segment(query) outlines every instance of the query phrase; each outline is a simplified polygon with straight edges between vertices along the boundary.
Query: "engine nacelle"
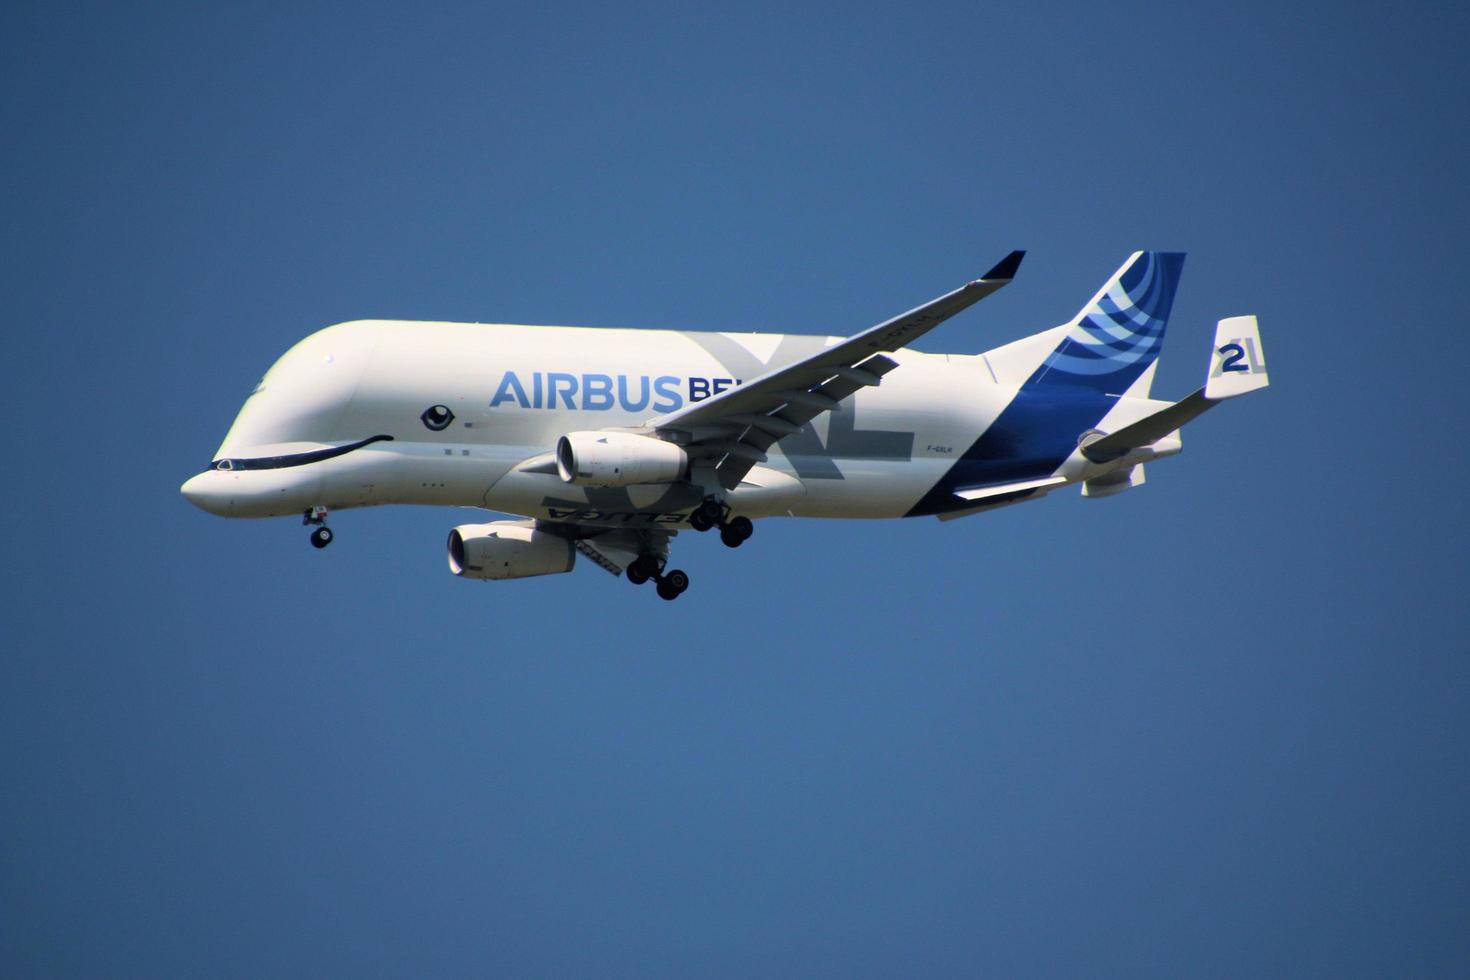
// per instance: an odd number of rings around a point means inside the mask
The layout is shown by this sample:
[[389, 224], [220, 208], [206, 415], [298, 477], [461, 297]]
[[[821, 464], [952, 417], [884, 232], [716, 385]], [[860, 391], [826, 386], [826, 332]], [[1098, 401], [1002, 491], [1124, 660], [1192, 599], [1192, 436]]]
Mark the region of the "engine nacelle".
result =
[[451, 573], [464, 578], [501, 580], [569, 572], [574, 565], [576, 553], [573, 541], [537, 529], [528, 523], [504, 521], [485, 524], [460, 526], [451, 530], [448, 541], [448, 562]]
[[556, 449], [557, 470], [564, 482], [582, 486], [605, 487], [623, 487], [641, 484], [672, 482], [682, 477], [688, 465], [688, 458], [684, 449], [672, 443], [634, 433], [602, 431], [571, 432], [559, 439]]

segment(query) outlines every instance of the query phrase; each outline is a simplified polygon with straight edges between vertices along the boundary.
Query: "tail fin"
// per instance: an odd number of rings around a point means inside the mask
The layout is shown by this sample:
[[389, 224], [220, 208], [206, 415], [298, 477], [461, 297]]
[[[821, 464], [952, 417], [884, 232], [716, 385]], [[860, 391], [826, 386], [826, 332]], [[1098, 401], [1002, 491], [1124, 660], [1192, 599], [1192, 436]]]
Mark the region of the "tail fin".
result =
[[1157, 358], [1184, 261], [1184, 253], [1142, 251], [1134, 253], [1068, 325], [1061, 340], [1025, 382], [1029, 385], [1064, 385], [1089, 388], [1112, 394], [1124, 394]]

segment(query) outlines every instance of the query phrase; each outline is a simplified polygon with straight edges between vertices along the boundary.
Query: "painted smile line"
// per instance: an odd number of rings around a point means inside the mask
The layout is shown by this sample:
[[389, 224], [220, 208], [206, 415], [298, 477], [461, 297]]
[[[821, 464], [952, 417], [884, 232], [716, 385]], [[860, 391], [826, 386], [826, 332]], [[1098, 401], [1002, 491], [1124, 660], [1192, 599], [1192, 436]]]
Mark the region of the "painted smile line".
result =
[[293, 454], [252, 458], [224, 458], [213, 461], [208, 469], [228, 471], [277, 469], [305, 465], [338, 457], [377, 442], [394, 440], [392, 435], [380, 434], [344, 446]]

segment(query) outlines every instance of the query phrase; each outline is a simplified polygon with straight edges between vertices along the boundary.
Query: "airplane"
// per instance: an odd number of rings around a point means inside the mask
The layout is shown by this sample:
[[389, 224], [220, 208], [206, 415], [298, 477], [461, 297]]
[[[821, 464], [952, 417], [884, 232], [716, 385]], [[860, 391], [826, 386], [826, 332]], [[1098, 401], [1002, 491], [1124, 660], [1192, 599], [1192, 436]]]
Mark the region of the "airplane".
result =
[[948, 521], [1035, 499], [1075, 484], [1086, 498], [1106, 498], [1144, 484], [1146, 464], [1181, 452], [1181, 426], [1223, 401], [1268, 386], [1268, 376], [1256, 316], [1219, 319], [1205, 385], [1177, 403], [1149, 396], [1185, 254], [1135, 251], [1071, 321], [979, 354], [930, 354], [905, 346], [1013, 280], [1025, 253], [1015, 250], [977, 280], [847, 338], [786, 334], [361, 320], [326, 327], [292, 346], [257, 383], [207, 469], [181, 485], [184, 498], [213, 515], [253, 518], [301, 515], [316, 549], [332, 543], [329, 512], [385, 504], [457, 505], [513, 515], [515, 519], [459, 525], [448, 534], [448, 568], [464, 579], [502, 580], [569, 572], [579, 555], [638, 586], [653, 580], [658, 596], [673, 601], [690, 586], [686, 572], [668, 567], [670, 542], [680, 531], [717, 532], [732, 549], [751, 538], [754, 520], [776, 516], [867, 519], [932, 516]]

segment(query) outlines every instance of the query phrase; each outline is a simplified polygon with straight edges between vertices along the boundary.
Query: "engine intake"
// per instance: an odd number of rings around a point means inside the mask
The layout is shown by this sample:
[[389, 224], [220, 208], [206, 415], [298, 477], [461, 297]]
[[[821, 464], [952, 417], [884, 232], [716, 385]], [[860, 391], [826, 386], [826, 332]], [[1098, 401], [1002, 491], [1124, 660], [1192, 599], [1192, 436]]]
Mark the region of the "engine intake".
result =
[[581, 486], [604, 487], [621, 487], [643, 484], [672, 482], [681, 478], [689, 465], [685, 450], [670, 442], [633, 433], [600, 431], [579, 431], [562, 436], [557, 443], [556, 458], [558, 473], [564, 482]]
[[462, 578], [501, 580], [569, 572], [574, 565], [576, 553], [573, 541], [537, 529], [527, 522], [504, 521], [478, 525], [465, 525], [454, 528], [448, 537], [448, 565], [453, 574]]

